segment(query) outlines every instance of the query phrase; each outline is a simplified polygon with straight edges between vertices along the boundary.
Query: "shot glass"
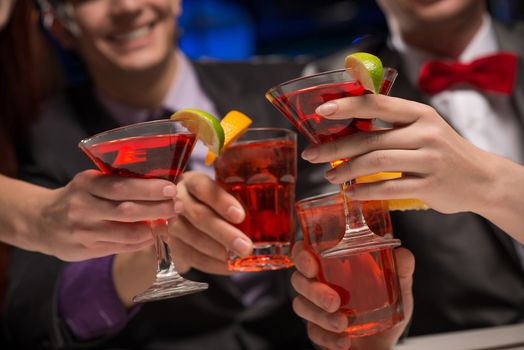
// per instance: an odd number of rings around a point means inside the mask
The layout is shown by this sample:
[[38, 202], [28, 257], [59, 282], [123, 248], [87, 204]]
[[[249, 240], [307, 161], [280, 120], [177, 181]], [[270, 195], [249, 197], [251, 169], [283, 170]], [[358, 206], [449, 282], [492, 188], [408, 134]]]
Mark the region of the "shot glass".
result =
[[[345, 250], [343, 255], [332, 257], [322, 257], [321, 253], [337, 244], [344, 235], [345, 225], [343, 206], [343, 200], [339, 193], [330, 193], [299, 200], [295, 205], [299, 222], [303, 232], [305, 248], [312, 252], [321, 267], [317, 277], [319, 281], [328, 285], [338, 293], [341, 299], [341, 306], [340, 311], [347, 316], [349, 325], [345, 331], [350, 337], [358, 337], [371, 335], [388, 329], [404, 319], [400, 287], [393, 249], [400, 245], [400, 240], [387, 237], [391, 234], [391, 228], [382, 236], [386, 237], [371, 243], [367, 240], [360, 244], [356, 242]], [[381, 232], [382, 228], [373, 232]]]
[[245, 209], [246, 215], [245, 220], [236, 226], [242, 231], [253, 241], [254, 247], [253, 254], [247, 257], [239, 257], [233, 252], [228, 252], [228, 268], [233, 271], [252, 271], [275, 270], [289, 267], [293, 265], [290, 256], [291, 246], [294, 240], [295, 226], [293, 207], [295, 200], [295, 187], [297, 167], [296, 133], [287, 129], [273, 128], [253, 128], [247, 130], [242, 136], [224, 150], [215, 162], [216, 179], [219, 184], [238, 199]]

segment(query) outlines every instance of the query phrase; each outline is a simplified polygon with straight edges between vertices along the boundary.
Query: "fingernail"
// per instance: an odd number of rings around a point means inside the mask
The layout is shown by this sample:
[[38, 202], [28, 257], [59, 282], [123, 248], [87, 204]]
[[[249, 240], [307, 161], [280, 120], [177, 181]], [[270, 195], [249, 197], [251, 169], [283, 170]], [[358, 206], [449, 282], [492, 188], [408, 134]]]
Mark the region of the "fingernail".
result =
[[235, 223], [240, 223], [244, 218], [244, 211], [241, 209], [235, 206], [230, 206], [227, 210], [225, 214], [229, 220]]
[[[323, 305], [325, 310], [328, 311], [330, 310], [333, 304], [334, 300], [334, 296], [330, 294], [326, 294], [328, 295], [324, 295], [323, 300]], [[332, 322], [337, 325], [338, 325], [338, 321], [334, 320], [330, 321]]]
[[314, 148], [309, 148], [305, 150], [304, 150], [301, 155], [303, 159], [308, 160], [313, 160], [317, 158], [319, 154], [319, 153], [318, 149]]
[[176, 201], [174, 205], [174, 207], [175, 213], [179, 214], [183, 212], [184, 208], [183, 203], [180, 201]]
[[249, 242], [244, 239], [240, 238], [236, 238], [232, 243], [232, 247], [235, 252], [241, 256], [247, 256], [251, 251], [251, 246], [250, 242]]
[[334, 102], [328, 102], [326, 103], [325, 103], [316, 108], [315, 112], [320, 115], [324, 116], [328, 116], [334, 114], [338, 109], [338, 104]]
[[176, 194], [177, 193], [176, 186], [172, 185], [168, 185], [163, 188], [163, 195], [166, 197], [174, 197]]

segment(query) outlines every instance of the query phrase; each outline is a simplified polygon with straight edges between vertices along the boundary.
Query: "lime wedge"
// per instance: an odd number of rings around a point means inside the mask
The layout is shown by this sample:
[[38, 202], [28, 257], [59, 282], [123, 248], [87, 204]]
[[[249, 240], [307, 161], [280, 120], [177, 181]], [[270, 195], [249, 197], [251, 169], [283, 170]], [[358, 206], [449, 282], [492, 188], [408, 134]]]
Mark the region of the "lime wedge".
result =
[[195, 109], [182, 109], [171, 115], [170, 119], [178, 121], [192, 133], [196, 134], [197, 138], [203, 142], [212, 153], [219, 154], [224, 142], [224, 131], [218, 120], [210, 114], [201, 110]]
[[381, 61], [378, 57], [368, 53], [362, 52], [357, 52], [347, 56], [345, 60], [345, 69], [349, 72], [360, 82], [365, 89], [374, 93], [378, 93], [383, 77], [383, 66]]

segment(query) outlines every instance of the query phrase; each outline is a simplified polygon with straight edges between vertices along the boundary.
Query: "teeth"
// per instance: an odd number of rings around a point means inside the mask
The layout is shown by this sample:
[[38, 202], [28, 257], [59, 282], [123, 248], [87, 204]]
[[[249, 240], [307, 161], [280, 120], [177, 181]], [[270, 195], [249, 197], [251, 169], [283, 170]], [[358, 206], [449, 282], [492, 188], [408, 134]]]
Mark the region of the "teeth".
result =
[[145, 26], [125, 34], [115, 35], [114, 36], [115, 39], [120, 40], [132, 40], [140, 38], [148, 34], [150, 30], [150, 26]]

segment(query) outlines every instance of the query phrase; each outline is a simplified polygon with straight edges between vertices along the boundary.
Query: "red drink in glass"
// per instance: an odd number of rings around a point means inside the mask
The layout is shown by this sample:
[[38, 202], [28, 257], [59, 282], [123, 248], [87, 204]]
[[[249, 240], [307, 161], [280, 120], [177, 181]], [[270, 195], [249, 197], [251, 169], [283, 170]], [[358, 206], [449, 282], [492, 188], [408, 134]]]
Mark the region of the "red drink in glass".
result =
[[99, 143], [90, 148], [90, 155], [95, 163], [104, 173], [121, 176], [145, 178], [162, 178], [176, 183], [185, 168], [195, 142], [195, 134], [169, 134], [166, 135], [140, 136]]
[[295, 225], [292, 213], [294, 201], [296, 170], [296, 143], [293, 132], [283, 129], [249, 129], [237, 142], [225, 149], [215, 163], [216, 179], [218, 183], [230, 193], [235, 196], [244, 207], [246, 214], [245, 220], [236, 226], [248, 236], [254, 242], [254, 254], [244, 259], [231, 254], [227, 265], [231, 270], [242, 271], [258, 271], [288, 267], [292, 265], [289, 256], [289, 250], [294, 234]]
[[371, 335], [389, 328], [403, 319], [402, 303], [399, 284], [393, 252], [393, 247], [399, 245], [399, 241], [391, 238], [391, 228], [389, 219], [384, 226], [383, 220], [376, 221], [383, 216], [369, 215], [365, 214], [375, 213], [376, 208], [370, 207], [373, 202], [366, 202], [364, 206], [364, 214], [375, 231], [385, 239], [372, 243], [363, 241], [361, 245], [356, 244], [346, 251], [346, 255], [333, 257], [321, 257], [322, 252], [336, 245], [344, 234], [345, 228], [343, 201], [340, 194], [331, 193], [302, 200], [296, 203], [297, 213], [304, 237], [305, 247], [313, 253], [320, 265], [318, 280], [330, 286], [338, 293], [341, 299], [341, 306], [340, 311], [347, 315], [349, 327], [345, 331], [352, 337]]
[[352, 96], [361, 96], [368, 93], [358, 81], [341, 81], [343, 82], [328, 83], [320, 85], [309, 87], [277, 96], [276, 96], [272, 102], [284, 115], [293, 115], [293, 118], [288, 118], [295, 127], [313, 143], [321, 143], [328, 142], [361, 131], [371, 131], [372, 123], [371, 119], [362, 119], [334, 120], [326, 119], [315, 113], [315, 109], [320, 105], [331, 100]]

